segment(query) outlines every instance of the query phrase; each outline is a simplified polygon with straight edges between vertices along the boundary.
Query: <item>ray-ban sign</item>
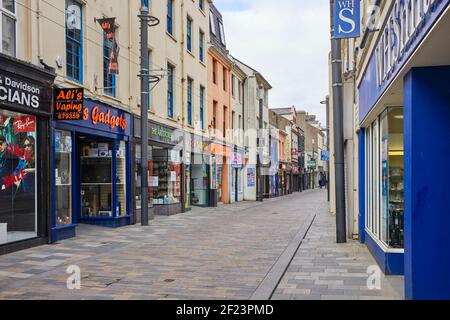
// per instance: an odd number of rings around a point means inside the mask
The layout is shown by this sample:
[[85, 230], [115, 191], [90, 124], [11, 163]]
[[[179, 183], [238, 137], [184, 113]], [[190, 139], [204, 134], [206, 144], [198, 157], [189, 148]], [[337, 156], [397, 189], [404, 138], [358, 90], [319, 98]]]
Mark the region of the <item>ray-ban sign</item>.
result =
[[335, 23], [334, 28], [334, 37], [338, 39], [343, 38], [355, 38], [360, 36], [361, 30], [360, 18], [361, 14], [360, 0], [334, 0], [334, 19]]

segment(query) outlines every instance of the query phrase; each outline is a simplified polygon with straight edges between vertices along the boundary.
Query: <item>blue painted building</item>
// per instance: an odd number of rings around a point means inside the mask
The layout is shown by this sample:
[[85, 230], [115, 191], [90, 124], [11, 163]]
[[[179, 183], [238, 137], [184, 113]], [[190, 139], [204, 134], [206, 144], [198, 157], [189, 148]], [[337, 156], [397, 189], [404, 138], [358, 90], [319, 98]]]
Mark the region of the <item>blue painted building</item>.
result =
[[56, 114], [51, 124], [52, 174], [52, 189], [51, 242], [57, 241], [75, 236], [76, 226], [81, 223], [91, 224], [112, 227], [119, 227], [132, 223], [133, 209], [132, 205], [131, 172], [131, 149], [133, 119], [129, 113], [95, 100], [85, 99], [81, 102], [81, 117], [77, 120], [60, 120]]
[[369, 50], [370, 57], [358, 85], [359, 103], [359, 215], [360, 240], [366, 244], [384, 272], [391, 275], [405, 275], [405, 299], [450, 299], [450, 234], [448, 230], [450, 223], [449, 189], [450, 171], [446, 164], [450, 151], [448, 140], [450, 136], [450, 0], [435, 0], [411, 1], [397, 0], [386, 4], [388, 13]]

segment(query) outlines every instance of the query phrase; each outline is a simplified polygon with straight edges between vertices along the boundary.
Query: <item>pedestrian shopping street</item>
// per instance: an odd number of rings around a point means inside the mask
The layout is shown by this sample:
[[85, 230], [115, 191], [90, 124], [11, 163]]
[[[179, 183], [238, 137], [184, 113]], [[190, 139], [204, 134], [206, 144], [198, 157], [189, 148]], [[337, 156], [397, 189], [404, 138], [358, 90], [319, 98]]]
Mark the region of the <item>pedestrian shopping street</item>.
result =
[[[329, 214], [325, 190], [312, 190], [284, 197], [257, 202], [242, 202], [217, 208], [196, 208], [187, 213], [169, 217], [159, 216], [146, 227], [137, 225], [114, 229], [84, 225], [80, 226], [77, 237], [48, 245], [0, 256], [0, 299], [220, 299], [401, 299], [402, 277], [382, 277], [382, 290], [369, 290], [366, 286], [368, 266], [376, 264], [366, 247], [354, 241], [339, 246], [334, 243], [334, 217]], [[70, 275], [65, 272], [72, 265], [79, 266], [81, 271], [81, 290], [68, 290], [66, 281]]]

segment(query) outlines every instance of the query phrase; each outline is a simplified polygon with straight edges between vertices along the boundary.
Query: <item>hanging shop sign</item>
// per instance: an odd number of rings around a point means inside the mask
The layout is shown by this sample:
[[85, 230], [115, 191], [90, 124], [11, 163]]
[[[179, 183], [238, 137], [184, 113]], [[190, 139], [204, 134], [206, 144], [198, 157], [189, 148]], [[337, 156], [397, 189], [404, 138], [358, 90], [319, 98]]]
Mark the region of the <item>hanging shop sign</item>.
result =
[[321, 153], [321, 161], [329, 161], [330, 157], [329, 155], [329, 151], [325, 150], [322, 150]]
[[395, 0], [387, 17], [383, 24], [384, 28], [380, 31], [380, 35], [373, 54], [370, 59], [359, 87], [360, 122], [364, 121], [367, 115], [406, 64], [412, 55], [428, 34], [440, 17], [450, 5], [450, 0]]
[[118, 74], [118, 60], [119, 52], [120, 48], [116, 41], [116, 37], [115, 33], [116, 33], [115, 18], [104, 18], [95, 20], [99, 23], [105, 34], [105, 38], [110, 41], [111, 46], [110, 51], [110, 59], [108, 68], [109, 74]]
[[311, 160], [307, 162], [307, 167], [310, 168], [316, 168], [317, 166], [316, 160]]
[[50, 112], [51, 110], [51, 88], [35, 84], [18, 77], [0, 73], [0, 108], [4, 106], [18, 106]]
[[72, 89], [61, 88], [57, 88], [54, 92], [54, 99], [55, 103], [54, 112], [54, 120], [80, 120], [83, 115], [84, 89], [80, 88]]
[[347, 38], [355, 38], [360, 36], [361, 32], [361, 25], [360, 21], [361, 17], [361, 0], [334, 0], [334, 19], [335, 23], [334, 28], [334, 38], [338, 39]]
[[[131, 115], [126, 112], [98, 102], [90, 100], [84, 100], [82, 111], [82, 116], [80, 120], [71, 120], [70, 123], [85, 127], [108, 132], [130, 136], [131, 130]], [[64, 122], [68, 120], [60, 120]]]

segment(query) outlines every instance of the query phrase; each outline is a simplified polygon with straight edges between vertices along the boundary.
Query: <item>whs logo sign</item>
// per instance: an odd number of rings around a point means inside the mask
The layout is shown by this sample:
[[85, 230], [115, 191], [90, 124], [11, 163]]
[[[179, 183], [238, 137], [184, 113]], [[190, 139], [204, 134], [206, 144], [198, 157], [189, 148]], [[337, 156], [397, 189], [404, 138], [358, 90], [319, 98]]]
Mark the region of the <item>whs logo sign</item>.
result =
[[361, 25], [360, 21], [361, 15], [361, 5], [360, 0], [334, 0], [334, 37], [339, 39], [340, 38], [355, 38], [360, 36], [361, 32]]

